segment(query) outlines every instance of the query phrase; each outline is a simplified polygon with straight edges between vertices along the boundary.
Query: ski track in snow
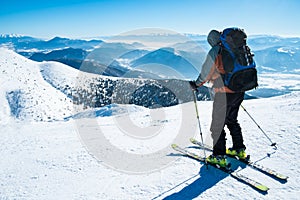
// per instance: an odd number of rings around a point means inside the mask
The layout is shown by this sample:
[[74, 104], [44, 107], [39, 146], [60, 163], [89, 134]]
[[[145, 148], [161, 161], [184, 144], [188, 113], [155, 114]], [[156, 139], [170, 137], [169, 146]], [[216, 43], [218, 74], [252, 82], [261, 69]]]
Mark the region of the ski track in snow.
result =
[[[1, 139], [0, 144], [1, 159], [0, 166], [0, 199], [298, 199], [300, 194], [300, 165], [297, 159], [299, 153], [300, 137], [300, 92], [295, 92], [282, 96], [264, 99], [247, 100], [243, 104], [248, 111], [272, 140], [278, 144], [278, 149], [274, 151], [269, 142], [242, 109], [240, 110], [239, 118], [248, 152], [253, 160], [265, 166], [276, 170], [290, 177], [286, 183], [281, 183], [248, 167], [242, 169], [240, 165], [233, 165], [240, 173], [248, 176], [266, 185], [270, 188], [267, 194], [261, 194], [248, 186], [219, 171], [212, 168], [207, 169], [203, 164], [189, 158], [179, 156], [170, 148], [170, 153], [175, 154], [176, 160], [164, 168], [154, 172], [139, 174], [129, 174], [111, 169], [88, 152], [77, 133], [77, 125], [75, 119], [63, 121], [66, 116], [72, 116], [74, 107], [64, 94], [54, 88], [42, 78], [40, 71], [46, 65], [53, 66], [53, 70], [60, 66], [65, 74], [69, 72], [63, 65], [53, 62], [40, 64], [26, 59], [10, 51], [0, 49], [0, 76], [1, 80], [0, 101], [1, 105], [0, 116]], [[105, 117], [96, 117], [108, 138], [114, 138], [116, 143], [125, 151], [131, 150], [136, 153], [144, 153], [168, 144], [161, 140], [155, 140], [155, 144], [149, 146], [145, 141], [134, 142], [121, 131], [117, 133], [113, 123], [115, 118], [127, 116], [138, 126], [161, 126], [170, 132], [177, 131], [182, 122], [178, 116], [178, 110], [185, 108], [179, 105], [165, 108], [167, 119], [155, 121], [149, 120], [149, 109], [133, 106], [122, 106], [112, 107], [118, 112]], [[33, 99], [22, 104], [25, 108], [26, 112], [21, 119], [12, 118], [7, 100], [7, 92], [19, 90], [23, 91], [24, 99]], [[198, 102], [202, 130], [205, 143], [211, 144], [209, 130], [212, 102]], [[197, 127], [196, 117], [192, 116], [193, 124]], [[203, 154], [202, 150], [190, 148], [195, 152]], [[196, 128], [195, 137], [199, 139], [199, 133]], [[226, 143], [230, 146], [230, 134]], [[192, 102], [186, 104], [194, 107]], [[173, 137], [163, 137], [169, 140]], [[169, 131], [171, 125], [175, 127]], [[36, 118], [44, 122], [38, 122]], [[124, 112], [124, 109], [131, 112]]]

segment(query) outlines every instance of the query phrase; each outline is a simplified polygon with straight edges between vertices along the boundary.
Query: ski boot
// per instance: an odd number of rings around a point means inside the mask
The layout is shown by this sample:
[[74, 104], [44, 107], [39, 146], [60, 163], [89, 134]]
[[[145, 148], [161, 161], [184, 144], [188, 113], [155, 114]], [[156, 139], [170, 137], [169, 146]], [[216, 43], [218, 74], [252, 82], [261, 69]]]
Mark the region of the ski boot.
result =
[[230, 149], [226, 149], [226, 155], [233, 157], [237, 157], [240, 160], [249, 160], [250, 158], [248, 154], [248, 157], [245, 151], [245, 148], [238, 149], [228, 148]]
[[209, 163], [217, 166], [221, 168], [224, 168], [229, 169], [230, 167], [230, 163], [228, 163], [225, 155], [211, 155], [207, 157], [206, 160]]

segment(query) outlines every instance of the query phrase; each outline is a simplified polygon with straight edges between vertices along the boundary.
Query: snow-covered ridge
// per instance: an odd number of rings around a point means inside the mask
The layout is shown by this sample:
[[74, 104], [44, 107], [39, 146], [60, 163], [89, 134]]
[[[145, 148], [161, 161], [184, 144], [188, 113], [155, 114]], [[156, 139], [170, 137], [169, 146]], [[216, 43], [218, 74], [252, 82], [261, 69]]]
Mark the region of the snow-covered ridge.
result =
[[[78, 70], [57, 62], [45, 62], [39, 63], [28, 59], [10, 50], [0, 48], [0, 72], [1, 88], [0, 92], [1, 96], [1, 104], [4, 105], [1, 110], [1, 121], [7, 121], [10, 116], [23, 120], [46, 121], [50, 121], [63, 120], [88, 108], [100, 107], [111, 104], [111, 94], [108, 94], [109, 90], [113, 83], [114, 78], [108, 78], [94, 74], [82, 72]], [[98, 91], [101, 98], [94, 95]], [[100, 105], [89, 105], [97, 103]]]
[[[43, 62], [39, 63], [27, 59], [10, 50], [1, 48], [0, 51], [0, 76], [3, 87], [1, 89], [1, 101], [4, 106], [1, 111], [2, 115], [2, 121], [8, 121], [9, 115], [22, 120], [49, 121], [62, 120], [78, 114], [90, 108], [98, 108], [109, 105], [113, 103], [122, 104], [135, 104], [147, 107], [168, 106], [189, 101], [191, 100], [188, 83], [186, 81], [174, 80], [159, 80], [139, 79], [121, 78], [107, 77], [95, 74], [83, 72], [60, 63], [56, 62]], [[208, 98], [205, 94], [199, 98]]]
[[3, 38], [19, 38], [24, 36], [20, 34], [19, 34], [0, 34], [0, 37]]
[[48, 84], [43, 78], [40, 72], [40, 68], [39, 64], [23, 57], [9, 50], [4, 49], [0, 49], [0, 68], [1, 90], [0, 89], [1, 96], [0, 101], [2, 106], [1, 113], [1, 121], [7, 121], [10, 116], [15, 116], [20, 119], [23, 119], [39, 121], [47, 121], [60, 120], [67, 116], [71, 115], [73, 108], [73, 103], [65, 95]]

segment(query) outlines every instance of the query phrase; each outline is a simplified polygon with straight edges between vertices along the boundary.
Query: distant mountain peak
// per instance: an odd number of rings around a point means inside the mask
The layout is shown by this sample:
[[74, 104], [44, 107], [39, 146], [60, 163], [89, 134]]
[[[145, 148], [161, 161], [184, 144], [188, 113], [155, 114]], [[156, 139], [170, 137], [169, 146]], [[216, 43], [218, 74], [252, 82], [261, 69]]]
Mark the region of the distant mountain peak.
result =
[[0, 34], [0, 37], [3, 38], [16, 38], [25, 37], [23, 35], [17, 34]]
[[70, 40], [70, 39], [57, 36], [47, 41], [49, 42], [52, 41], [50, 42], [57, 41], [66, 41]]

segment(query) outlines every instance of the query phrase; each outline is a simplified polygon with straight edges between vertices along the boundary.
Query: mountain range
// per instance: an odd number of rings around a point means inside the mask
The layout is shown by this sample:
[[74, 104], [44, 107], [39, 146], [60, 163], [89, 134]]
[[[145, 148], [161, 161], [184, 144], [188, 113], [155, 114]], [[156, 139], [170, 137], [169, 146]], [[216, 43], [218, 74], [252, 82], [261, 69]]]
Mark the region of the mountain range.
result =
[[[136, 78], [162, 80], [172, 79], [170, 80], [195, 80], [201, 70], [201, 66], [209, 49], [209, 46], [206, 41], [206, 36], [200, 35], [191, 35], [187, 34], [183, 40], [165, 46], [149, 49], [147, 45], [151, 39], [154, 41], [164, 42], [169, 37], [175, 41], [173, 37], [169, 35], [133, 36], [126, 36], [125, 39], [136, 39], [124, 42], [109, 40], [106, 41], [98, 39], [88, 40], [76, 39], [72, 39], [57, 37], [47, 40], [27, 36], [13, 35], [0, 35], [0, 46], [10, 49], [32, 60], [40, 62], [47, 61], [56, 61], [65, 64], [81, 71], [113, 77]], [[299, 75], [300, 71], [300, 38], [296, 37], [292, 38], [287, 38], [276, 36], [264, 35], [248, 36], [248, 43], [254, 55], [260, 79], [268, 74], [273, 74], [274, 77], [282, 74]], [[247, 94], [256, 97], [268, 97], [295, 91], [294, 87], [279, 88], [275, 86], [267, 88], [260, 83], [258, 89]]]
[[49, 40], [46, 40], [29, 36], [15, 35], [8, 35], [3, 34], [1, 35], [0, 36], [0, 46], [4, 46], [14, 50], [20, 54], [29, 57], [34, 53], [38, 52], [39, 53], [43, 52], [43, 53], [47, 52], [47, 53], [52, 51], [55, 50], [69, 48], [74, 48], [79, 49], [88, 50], [92, 49], [103, 42], [102, 40], [91, 40], [71, 39], [59, 37], [55, 37]]
[[[209, 46], [206, 41], [206, 37], [201, 35], [195, 35], [187, 34], [186, 37], [190, 37], [190, 40], [180, 41], [169, 46], [154, 49], [150, 50], [140, 42], [132, 42], [131, 44], [119, 42], [107, 42], [97, 39], [90, 40], [74, 39], [55, 37], [49, 40], [44, 40], [27, 36], [9, 35], [0, 35], [0, 46], [5, 46], [14, 50], [20, 54], [36, 61], [58, 61], [79, 69], [84, 60], [86, 64], [92, 60], [94, 65], [100, 65], [108, 70], [103, 70], [104, 75], [113, 76], [125, 76], [130, 74], [130, 71], [135, 70], [134, 75], [138, 77], [141, 71], [151, 74], [149, 77], [173, 78], [193, 79], [200, 70], [202, 64]], [[299, 73], [300, 65], [300, 38], [286, 38], [277, 36], [261, 35], [249, 36], [248, 43], [254, 53], [259, 72], [295, 73]], [[147, 43], [152, 38], [153, 41], [159, 41], [166, 40], [167, 35], [151, 35], [151, 37], [147, 37]], [[134, 38], [144, 39], [146, 36], [134, 36]], [[139, 77], [148, 77], [145, 74]], [[133, 38], [131, 37], [127, 36], [126, 38]], [[98, 69], [97, 72], [102, 71]], [[176, 73], [170, 73], [171, 71]]]

